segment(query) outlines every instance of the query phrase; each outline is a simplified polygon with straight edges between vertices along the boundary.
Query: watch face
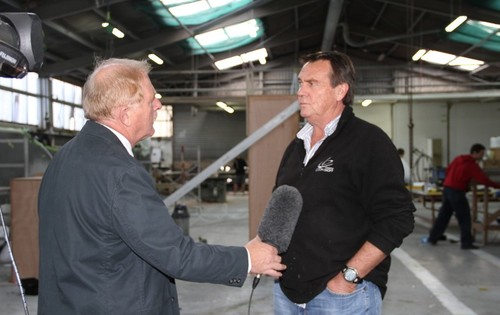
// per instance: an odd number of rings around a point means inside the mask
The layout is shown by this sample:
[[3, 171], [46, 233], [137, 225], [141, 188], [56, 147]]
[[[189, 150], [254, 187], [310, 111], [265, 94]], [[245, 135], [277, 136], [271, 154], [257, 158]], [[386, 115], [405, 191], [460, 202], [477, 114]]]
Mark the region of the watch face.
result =
[[348, 268], [347, 269], [344, 273], [344, 277], [346, 280], [351, 282], [355, 280], [357, 276], [356, 272], [352, 269]]

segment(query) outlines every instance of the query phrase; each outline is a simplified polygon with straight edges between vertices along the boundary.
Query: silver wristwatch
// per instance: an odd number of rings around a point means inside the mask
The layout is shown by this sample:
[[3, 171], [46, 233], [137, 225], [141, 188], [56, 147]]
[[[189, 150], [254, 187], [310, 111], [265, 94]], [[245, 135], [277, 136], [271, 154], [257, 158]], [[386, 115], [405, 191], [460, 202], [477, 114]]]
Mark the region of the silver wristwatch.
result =
[[358, 271], [354, 268], [353, 267], [345, 266], [342, 271], [343, 275], [345, 280], [352, 283], [359, 283], [363, 280], [359, 277], [359, 275]]

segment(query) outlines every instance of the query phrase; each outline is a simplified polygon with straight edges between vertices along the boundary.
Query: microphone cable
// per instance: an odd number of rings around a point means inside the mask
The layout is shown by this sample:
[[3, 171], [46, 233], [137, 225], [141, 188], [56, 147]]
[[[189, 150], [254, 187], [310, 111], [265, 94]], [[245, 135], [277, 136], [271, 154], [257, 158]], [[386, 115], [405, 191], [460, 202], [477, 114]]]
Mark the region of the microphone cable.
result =
[[255, 276], [253, 280], [251, 292], [248, 305], [248, 315], [250, 315], [251, 305], [253, 294], [255, 289], [259, 283], [260, 282], [261, 274], [259, 274]]

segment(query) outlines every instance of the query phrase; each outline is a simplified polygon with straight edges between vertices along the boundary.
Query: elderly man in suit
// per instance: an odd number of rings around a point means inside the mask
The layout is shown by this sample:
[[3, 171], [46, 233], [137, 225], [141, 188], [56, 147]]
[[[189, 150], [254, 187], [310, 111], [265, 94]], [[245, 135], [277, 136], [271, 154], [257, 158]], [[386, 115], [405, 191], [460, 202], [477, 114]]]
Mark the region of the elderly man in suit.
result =
[[146, 62], [127, 59], [109, 59], [100, 62], [85, 84], [83, 91], [83, 110], [88, 120], [82, 130], [55, 155], [44, 175], [39, 194], [40, 242], [40, 280], [38, 308], [39, 315], [80, 314], [146, 314], [151, 315], [180, 314], [175, 283], [175, 278], [189, 281], [204, 282], [241, 287], [249, 272], [279, 277], [284, 268], [275, 248], [255, 238], [243, 247], [212, 245], [194, 242], [174, 223], [156, 190], [152, 178], [145, 169], [133, 156], [132, 149], [137, 142], [154, 134], [153, 123], [161, 104], [155, 97], [155, 90], [148, 76], [151, 67]]

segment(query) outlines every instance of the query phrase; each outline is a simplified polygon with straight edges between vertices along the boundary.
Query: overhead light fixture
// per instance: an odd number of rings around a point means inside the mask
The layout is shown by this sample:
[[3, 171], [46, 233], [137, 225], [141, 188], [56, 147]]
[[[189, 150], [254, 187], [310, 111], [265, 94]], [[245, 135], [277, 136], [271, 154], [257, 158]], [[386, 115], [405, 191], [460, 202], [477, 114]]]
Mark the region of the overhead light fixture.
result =
[[268, 55], [266, 48], [262, 48], [256, 50], [245, 53], [238, 56], [235, 56], [217, 61], [215, 62], [215, 66], [220, 70], [224, 70], [230, 68], [240, 65], [244, 63], [255, 61], [259, 61], [260, 64], [266, 64]]
[[421, 49], [419, 50], [412, 56], [412, 60], [415, 61], [416, 61], [420, 60], [423, 55], [428, 51], [424, 49]]
[[372, 102], [372, 100], [370, 99], [366, 99], [362, 101], [361, 104], [364, 108], [365, 107], [369, 106]]
[[233, 108], [229, 106], [225, 103], [221, 101], [217, 101], [219, 102], [216, 102], [216, 105], [221, 108], [227, 112], [231, 114], [234, 113], [234, 109]]
[[433, 50], [420, 49], [411, 59], [415, 61], [422, 60], [430, 63], [442, 65], [447, 65], [459, 69], [468, 71], [472, 71], [483, 65], [484, 65], [484, 61], [465, 57], [462, 57], [447, 53]]
[[112, 34], [118, 38], [122, 38], [126, 35], [124, 33], [117, 28], [113, 28], [112, 30]]
[[151, 60], [159, 65], [161, 65], [165, 62], [162, 59], [155, 54], [154, 53], [150, 53], [148, 56]]
[[110, 32], [115, 36], [118, 38], [123, 38], [125, 35], [122, 31], [117, 28], [112, 26], [109, 22], [105, 21], [107, 22], [103, 22], [101, 25], [106, 31]]
[[157, 99], [161, 99], [162, 97], [163, 96], [159, 93], [155, 93], [155, 98]]
[[447, 32], [451, 32], [453, 31], [463, 23], [467, 20], [467, 16], [459, 16], [445, 28], [446, 33]]

